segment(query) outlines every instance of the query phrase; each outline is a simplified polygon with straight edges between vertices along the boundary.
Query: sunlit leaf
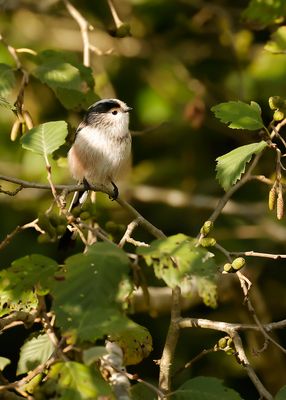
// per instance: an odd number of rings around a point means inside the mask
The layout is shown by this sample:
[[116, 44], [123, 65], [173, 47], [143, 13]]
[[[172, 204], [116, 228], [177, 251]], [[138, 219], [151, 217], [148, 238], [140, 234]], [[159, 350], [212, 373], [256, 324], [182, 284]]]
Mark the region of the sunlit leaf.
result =
[[7, 365], [9, 365], [11, 362], [11, 360], [5, 357], [0, 357], [0, 371], [3, 371]]
[[281, 26], [272, 34], [271, 38], [272, 40], [268, 42], [265, 46], [265, 49], [271, 52], [272, 53], [285, 53], [286, 51], [286, 26]]
[[48, 292], [49, 279], [53, 277], [58, 268], [58, 266], [56, 262], [50, 258], [41, 255], [33, 254], [16, 260], [12, 263], [11, 267], [0, 271], [0, 290], [1, 294], [0, 299], [0, 317], [14, 311], [24, 311], [28, 312], [35, 309], [38, 304], [37, 293], [43, 294]]
[[16, 82], [14, 71], [11, 66], [10, 66], [6, 64], [0, 63], [0, 96], [7, 96], [15, 86]]
[[216, 307], [216, 276], [217, 268], [212, 253], [201, 247], [195, 247], [196, 241], [183, 234], [179, 234], [165, 239], [160, 239], [153, 241], [149, 247], [140, 247], [137, 251], [145, 260], [147, 264], [153, 266], [155, 274], [159, 279], [163, 279], [168, 286], [172, 288], [178, 285], [182, 287], [187, 280], [191, 280], [197, 287], [199, 295], [208, 306]]
[[47, 334], [41, 334], [36, 337], [32, 337], [25, 342], [21, 348], [20, 353], [20, 357], [18, 362], [17, 371], [17, 375], [25, 373], [37, 367], [37, 366], [46, 362], [53, 352], [55, 348]]
[[212, 107], [211, 109], [214, 113], [216, 117], [226, 124], [231, 128], [236, 129], [240, 129], [255, 130], [263, 128], [264, 126], [261, 116], [261, 111], [260, 107], [257, 103], [252, 101], [250, 105], [246, 103], [239, 101], [230, 101], [225, 103], [221, 103]]
[[131, 325], [136, 325], [125, 316], [122, 310], [124, 298], [122, 298], [121, 285], [128, 279], [129, 269], [129, 261], [128, 257], [124, 251], [109, 243], [97, 243], [89, 247], [88, 251], [84, 254], [77, 254], [71, 257], [66, 260], [66, 273], [63, 280], [56, 282], [53, 291], [54, 302], [53, 308], [57, 316], [57, 324], [71, 340], [85, 341], [86, 340], [92, 341], [102, 337], [108, 334], [119, 333]]
[[141, 361], [149, 355], [152, 350], [152, 338], [150, 334], [146, 328], [142, 326], [132, 323], [124, 329], [117, 333], [110, 335], [110, 340], [116, 342], [120, 347], [123, 351], [124, 357], [124, 365], [132, 365], [140, 363]]
[[286, 5], [285, 0], [251, 0], [248, 6], [243, 13], [243, 17], [249, 20], [259, 24], [263, 26], [273, 23], [277, 19], [283, 17], [281, 16], [286, 16]]
[[27, 132], [21, 139], [22, 147], [26, 149], [30, 150], [45, 157], [52, 153], [56, 150], [63, 144], [68, 133], [67, 127], [67, 123], [64, 121], [55, 121], [51, 122], [48, 122], [37, 126]]
[[50, 394], [53, 393], [53, 398], [63, 400], [87, 400], [103, 398], [108, 398], [108, 400], [114, 399], [109, 385], [101, 376], [94, 365], [91, 367], [75, 362], [69, 361], [67, 362], [60, 362], [53, 365], [48, 374], [46, 382], [42, 386], [38, 388], [34, 395], [36, 400], [44, 398], [50, 398]]
[[75, 108], [80, 106], [85, 108], [97, 100], [98, 100], [98, 96], [94, 92], [94, 79], [92, 69], [78, 62], [72, 54], [68, 54], [64, 52], [59, 52], [51, 50], [47, 50], [39, 54], [34, 60], [39, 64], [32, 72], [34, 76], [51, 88], [64, 106], [69, 109]]
[[247, 164], [251, 159], [253, 155], [261, 152], [268, 144], [264, 141], [259, 141], [261, 142], [252, 143], [248, 145], [241, 146], [221, 156], [216, 159], [217, 163], [216, 169], [217, 173], [217, 178], [221, 185], [226, 191], [234, 184], [239, 180], [241, 176], [244, 172]]
[[187, 381], [176, 390], [173, 395], [171, 399], [178, 400], [190, 400], [188, 399], [197, 400], [243, 400], [238, 393], [232, 389], [228, 388], [223, 385], [222, 381], [216, 378], [208, 377], [196, 377], [198, 378], [191, 379]]

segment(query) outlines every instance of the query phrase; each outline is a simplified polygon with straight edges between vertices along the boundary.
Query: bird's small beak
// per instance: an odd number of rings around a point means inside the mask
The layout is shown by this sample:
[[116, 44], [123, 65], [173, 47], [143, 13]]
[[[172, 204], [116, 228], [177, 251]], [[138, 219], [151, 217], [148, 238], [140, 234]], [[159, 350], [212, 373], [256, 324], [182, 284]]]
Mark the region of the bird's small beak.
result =
[[124, 108], [124, 112], [128, 112], [132, 110], [133, 108], [128, 106]]

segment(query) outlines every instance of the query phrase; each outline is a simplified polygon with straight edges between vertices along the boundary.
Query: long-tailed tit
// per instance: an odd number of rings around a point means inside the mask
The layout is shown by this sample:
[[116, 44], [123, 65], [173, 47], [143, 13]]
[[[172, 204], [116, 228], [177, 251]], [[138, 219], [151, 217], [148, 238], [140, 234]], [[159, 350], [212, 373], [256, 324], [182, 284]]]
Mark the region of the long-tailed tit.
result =
[[129, 111], [132, 109], [126, 105], [123, 101], [116, 99], [103, 99], [90, 106], [83, 120], [80, 124], [76, 132], [75, 140], [68, 154], [68, 161], [70, 170], [73, 176], [79, 183], [83, 183], [87, 185], [95, 183], [102, 184], [113, 187], [113, 197], [115, 200], [118, 196], [117, 179], [121, 177], [128, 165], [130, 160], [131, 144], [131, 136], [129, 130]]
[[[73, 177], [77, 180], [79, 184], [84, 183], [88, 190], [80, 197], [78, 192], [75, 193], [69, 209], [70, 210], [79, 204], [84, 202], [90, 185], [95, 184], [102, 184], [110, 188], [113, 187], [113, 193], [112, 198], [117, 199], [119, 192], [116, 183], [128, 168], [130, 162], [131, 150], [131, 136], [129, 130], [129, 111], [132, 109], [126, 105], [123, 101], [116, 99], [104, 99], [95, 103], [89, 107], [82, 121], [77, 129], [74, 142], [68, 154], [68, 161], [70, 170]], [[67, 230], [60, 240], [59, 247], [61, 249], [68, 247], [72, 234], [71, 230], [68, 227]]]

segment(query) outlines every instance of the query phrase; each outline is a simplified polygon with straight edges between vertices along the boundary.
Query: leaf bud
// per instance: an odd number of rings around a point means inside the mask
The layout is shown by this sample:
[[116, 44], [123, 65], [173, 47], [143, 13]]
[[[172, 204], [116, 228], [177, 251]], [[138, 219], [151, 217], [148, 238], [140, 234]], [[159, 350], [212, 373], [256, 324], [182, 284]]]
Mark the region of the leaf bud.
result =
[[90, 217], [90, 213], [88, 211], [84, 211], [80, 213], [80, 219], [84, 221], [84, 220], [88, 220]]
[[226, 263], [223, 268], [223, 272], [226, 273], [232, 272], [232, 264], [230, 263]]
[[280, 110], [276, 110], [273, 115], [273, 119], [276, 121], [280, 121], [284, 119], [284, 112]]
[[51, 238], [49, 234], [48, 233], [44, 233], [44, 234], [39, 235], [37, 239], [38, 241], [38, 243], [43, 244], [49, 243], [51, 242]]
[[119, 38], [123, 38], [129, 36], [131, 36], [131, 29], [129, 24], [125, 23], [124, 23], [117, 27], [115, 32], [115, 36]]
[[213, 227], [213, 222], [209, 220], [207, 220], [207, 222], [206, 220], [200, 230], [200, 232], [203, 236], [207, 236], [209, 234]]
[[51, 221], [49, 217], [44, 213], [40, 213], [38, 217], [38, 224], [40, 228], [41, 228], [52, 238], [56, 236], [56, 232], [55, 228], [51, 223]]
[[224, 349], [227, 345], [227, 341], [228, 337], [224, 337], [220, 339], [219, 339], [218, 343], [218, 347], [221, 349]]
[[276, 110], [277, 108], [281, 108], [285, 106], [285, 103], [281, 96], [273, 96], [271, 98], [270, 96], [268, 101], [269, 105], [269, 108], [270, 106], [271, 110]]
[[200, 245], [203, 247], [210, 247], [215, 246], [216, 242], [216, 239], [214, 238], [210, 238], [206, 237], [208, 238], [202, 238], [200, 242]]
[[82, 211], [82, 209], [80, 205], [75, 207], [71, 210], [71, 211], [74, 217], [78, 217]]
[[245, 263], [246, 263], [245, 259], [243, 257], [239, 257], [235, 259], [234, 259], [231, 265], [234, 270], [237, 271], [244, 267]]

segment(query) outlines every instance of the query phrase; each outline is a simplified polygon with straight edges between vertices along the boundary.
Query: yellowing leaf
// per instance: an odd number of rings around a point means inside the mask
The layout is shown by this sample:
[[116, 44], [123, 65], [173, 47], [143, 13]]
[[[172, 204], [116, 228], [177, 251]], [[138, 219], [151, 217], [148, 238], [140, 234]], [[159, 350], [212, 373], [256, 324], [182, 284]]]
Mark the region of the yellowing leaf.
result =
[[205, 249], [199, 246], [197, 247], [194, 239], [182, 234], [178, 234], [164, 239], [160, 239], [153, 241], [149, 247], [142, 247], [138, 248], [137, 253], [144, 257], [147, 264], [154, 267], [154, 272], [159, 279], [163, 279], [168, 286], [172, 288], [177, 286], [183, 287], [186, 282], [190, 280], [194, 283], [198, 290], [198, 293], [205, 303], [210, 306], [215, 307], [217, 294], [216, 289], [216, 274], [217, 268], [212, 254]]

